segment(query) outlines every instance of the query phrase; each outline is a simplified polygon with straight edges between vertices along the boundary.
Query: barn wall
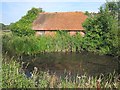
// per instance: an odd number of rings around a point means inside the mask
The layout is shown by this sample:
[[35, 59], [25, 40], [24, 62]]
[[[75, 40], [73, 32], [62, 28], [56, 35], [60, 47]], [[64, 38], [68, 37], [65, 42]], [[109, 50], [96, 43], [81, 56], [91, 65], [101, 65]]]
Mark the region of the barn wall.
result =
[[45, 35], [48, 36], [55, 36], [56, 32], [57, 31], [45, 31]]
[[81, 31], [80, 30], [80, 34], [83, 38], [85, 35], [85, 33]]
[[85, 33], [81, 31], [69, 31], [69, 33], [71, 36], [76, 35], [77, 32], [80, 33], [80, 34], [83, 38], [85, 35]]
[[[49, 36], [55, 36], [56, 32], [57, 31], [36, 31], [35, 35], [38, 36], [44, 35]], [[81, 31], [68, 31], [70, 32], [68, 32], [71, 36], [76, 35], [77, 32], [79, 32], [82, 37], [86, 36], [85, 35], [85, 33]]]
[[69, 33], [71, 36], [76, 35], [76, 31], [69, 31]]
[[39, 36], [44, 35], [45, 31], [36, 31], [35, 34], [35, 36]]

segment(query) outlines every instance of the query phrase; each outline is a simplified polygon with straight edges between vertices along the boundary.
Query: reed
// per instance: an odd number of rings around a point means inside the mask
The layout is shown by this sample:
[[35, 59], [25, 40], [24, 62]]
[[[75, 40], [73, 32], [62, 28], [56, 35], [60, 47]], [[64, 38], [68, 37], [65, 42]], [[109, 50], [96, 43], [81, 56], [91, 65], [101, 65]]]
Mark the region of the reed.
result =
[[19, 72], [20, 64], [16, 62], [18, 61], [16, 61], [12, 59], [11, 58], [8, 62], [8, 60], [4, 58], [4, 60], [2, 66], [2, 88], [25, 88], [34, 87], [34, 85], [33, 87], [34, 83], [31, 79], [27, 79], [24, 75], [25, 74], [20, 74]]
[[32, 36], [21, 36], [23, 37], [16, 36], [12, 34], [8, 35], [3, 35], [3, 50], [5, 51], [9, 51], [7, 52], [18, 54], [18, 55], [25, 54], [31, 55], [39, 53], [50, 52], [72, 52], [81, 51], [82, 49], [82, 37], [78, 34], [74, 36], [70, 36], [67, 32], [63, 32], [59, 31], [56, 35], [55, 37], [49, 36], [42, 36], [38, 37]]
[[115, 88], [119, 88], [120, 86], [120, 81], [119, 83], [117, 79], [117, 75], [114, 71], [114, 73], [107, 74], [109, 75], [104, 75], [102, 74], [98, 76], [88, 76], [87, 74], [81, 75], [72, 76], [70, 73], [66, 73], [66, 74], [62, 76], [58, 76], [54, 73], [55, 74], [51, 74], [48, 72], [39, 71], [36, 73], [33, 69], [32, 74], [33, 74], [32, 77], [28, 78], [26, 77], [24, 73], [20, 73], [19, 71], [21, 67], [21, 64], [15, 60], [13, 59], [15, 58], [8, 59], [10, 58], [5, 58], [3, 59], [2, 72], [2, 77], [3, 75], [2, 82], [2, 88], [37, 88], [35, 87], [40, 88], [111, 88], [111, 89]]

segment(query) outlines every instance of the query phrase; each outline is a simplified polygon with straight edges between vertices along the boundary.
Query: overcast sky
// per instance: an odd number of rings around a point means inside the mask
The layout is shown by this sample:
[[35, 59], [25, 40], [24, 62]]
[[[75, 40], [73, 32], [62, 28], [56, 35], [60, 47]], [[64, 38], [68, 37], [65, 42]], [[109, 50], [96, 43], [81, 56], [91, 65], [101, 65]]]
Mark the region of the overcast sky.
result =
[[100, 6], [104, 4], [105, 2], [106, 1], [97, 2], [99, 0], [94, 1], [96, 0], [90, 0], [92, 1], [90, 2], [86, 2], [89, 0], [86, 0], [84, 3], [84, 0], [82, 1], [74, 0], [74, 2], [71, 0], [69, 3], [68, 0], [65, 2], [62, 1], [62, 2], [59, 0], [60, 1], [56, 0], [57, 1], [59, 2], [55, 2], [56, 1], [52, 0], [53, 2], [46, 2], [46, 0], [43, 2], [39, 1], [35, 2], [29, 2], [30, 0], [28, 1], [26, 0], [26, 3], [25, 1], [23, 2], [14, 2], [14, 0], [12, 2], [5, 0], [3, 0], [0, 4], [1, 7], [2, 5], [2, 11], [0, 15], [3, 15], [1, 16], [0, 17], [2, 17], [2, 19], [0, 19], [0, 23], [1, 22], [5, 24], [10, 24], [10, 23], [18, 21], [21, 17], [25, 15], [27, 11], [31, 9], [33, 7], [40, 8], [38, 7], [43, 8], [44, 11], [47, 12], [61, 12], [76, 11], [84, 11], [82, 12], [86, 11], [93, 12], [98, 12]]

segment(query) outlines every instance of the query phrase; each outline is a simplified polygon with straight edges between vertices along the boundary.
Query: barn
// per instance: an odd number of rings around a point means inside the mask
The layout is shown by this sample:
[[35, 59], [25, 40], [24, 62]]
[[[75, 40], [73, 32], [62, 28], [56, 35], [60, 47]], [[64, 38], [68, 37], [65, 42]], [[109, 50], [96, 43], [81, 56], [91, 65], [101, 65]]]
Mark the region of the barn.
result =
[[39, 13], [39, 14], [35, 20], [33, 22], [32, 29], [36, 31], [36, 33], [35, 33], [37, 36], [42, 35], [53, 35], [51, 36], [55, 35], [57, 30], [63, 30], [67, 31], [70, 35], [74, 35], [78, 32], [79, 33], [83, 36], [84, 36], [84, 28], [82, 27], [82, 23], [86, 20], [87, 16], [82, 12], [41, 12], [43, 13]]

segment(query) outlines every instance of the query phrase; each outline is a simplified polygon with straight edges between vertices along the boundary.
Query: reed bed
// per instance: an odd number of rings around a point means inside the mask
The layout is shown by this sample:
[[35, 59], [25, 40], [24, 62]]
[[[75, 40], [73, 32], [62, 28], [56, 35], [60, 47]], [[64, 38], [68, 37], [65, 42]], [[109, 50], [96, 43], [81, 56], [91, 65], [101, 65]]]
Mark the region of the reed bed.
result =
[[91, 76], [85, 75], [87, 74], [81, 75], [72, 76], [70, 75], [72, 74], [68, 73], [63, 76], [58, 76], [54, 73], [55, 74], [50, 74], [47, 70], [46, 72], [40, 71], [38, 71], [34, 69], [32, 72], [32, 76], [28, 78], [24, 73], [24, 70], [22, 73], [20, 72], [21, 68], [21, 63], [20, 63], [13, 58], [9, 59], [10, 58], [3, 58], [2, 73], [2, 88], [110, 88], [112, 90], [114, 88], [120, 88], [120, 82], [118, 80], [118, 74], [114, 73], [116, 72], [111, 73], [108, 75], [104, 75], [102, 74], [98, 76]]
[[78, 32], [78, 34], [74, 36], [70, 36], [67, 32], [59, 31], [56, 35], [55, 37], [51, 36], [42, 36], [38, 37], [34, 36], [24, 36], [20, 37], [12, 34], [4, 34], [3, 37], [3, 50], [6, 51], [20, 55], [21, 54], [26, 54], [31, 55], [39, 53], [52, 52], [77, 52], [75, 51], [79, 52], [83, 50], [82, 47], [82, 38], [80, 34]]

